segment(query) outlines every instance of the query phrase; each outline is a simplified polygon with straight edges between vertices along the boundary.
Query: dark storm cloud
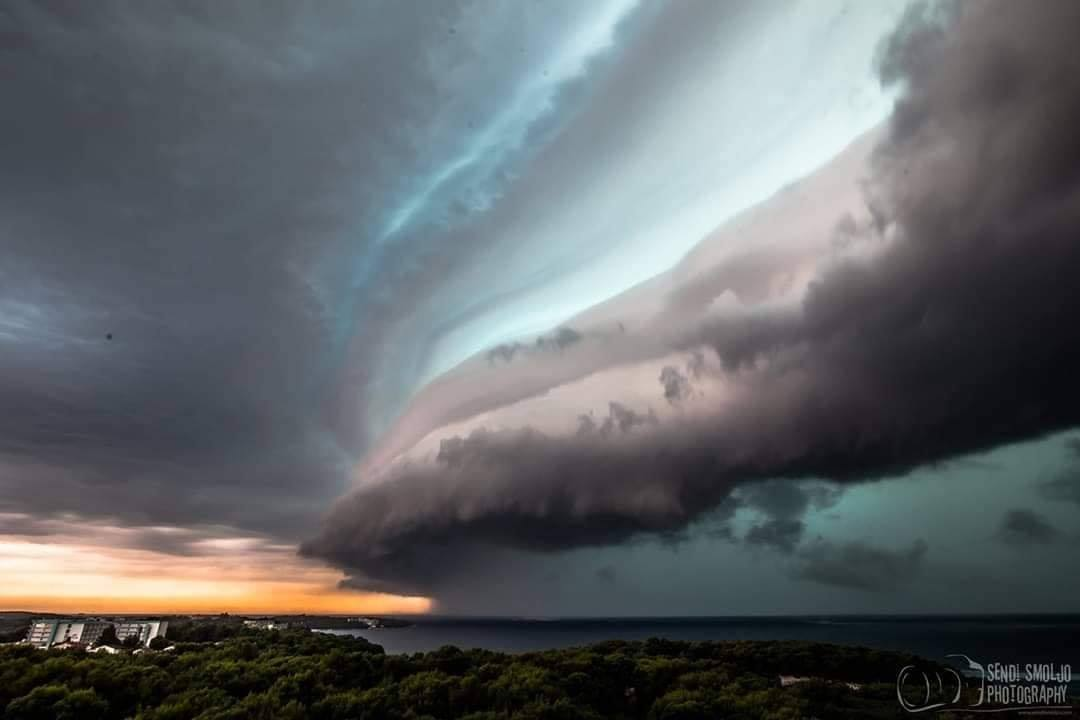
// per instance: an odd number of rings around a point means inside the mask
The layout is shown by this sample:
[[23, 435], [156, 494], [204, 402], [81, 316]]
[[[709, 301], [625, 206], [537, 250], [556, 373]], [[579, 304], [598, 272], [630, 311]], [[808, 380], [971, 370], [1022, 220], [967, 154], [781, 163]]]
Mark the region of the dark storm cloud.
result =
[[695, 452], [685, 447], [674, 454], [661, 447], [644, 457], [635, 438], [636, 430], [615, 434], [593, 431], [568, 440], [528, 431], [477, 432], [444, 445], [436, 466], [411, 468], [389, 483], [380, 483], [337, 502], [319, 537], [303, 545], [303, 553], [325, 558], [358, 572], [358, 587], [369, 581], [410, 593], [430, 591], [464, 573], [472, 562], [484, 562], [485, 547], [500, 546], [521, 550], [546, 551], [621, 543], [641, 533], [677, 533], [704, 508], [716, 506], [727, 494], [725, 485], [699, 482], [716, 463], [711, 451], [704, 447]]
[[[362, 487], [335, 505], [320, 535], [303, 548], [367, 578], [432, 590], [481, 559], [482, 547], [499, 546], [541, 551], [623, 542], [642, 533], [676, 533], [728, 497], [733, 487], [755, 479], [821, 477], [847, 482], [891, 475], [1011, 441], [1038, 436], [1080, 423], [1080, 334], [1071, 331], [1080, 303], [1080, 135], [1080, 57], [1073, 48], [1080, 28], [1080, 3], [1065, 0], [1025, 4], [1004, 1], [964, 3], [945, 29], [914, 16], [903, 24], [882, 55], [883, 76], [904, 88], [867, 189], [876, 220], [858, 241], [878, 249], [872, 258], [842, 262], [819, 278], [798, 310], [761, 314], [748, 321], [714, 321], [699, 330], [685, 348], [709, 343], [725, 362], [733, 388], [721, 411], [707, 423], [679, 423], [608, 439], [590, 433], [560, 440], [534, 432], [482, 434], [465, 439], [458, 462], [400, 469], [391, 480]], [[819, 545], [806, 552], [804, 578], [868, 590], [886, 585], [890, 573], [909, 574], [922, 563], [924, 544], [896, 553], [861, 545]]]
[[797, 486], [792, 482], [767, 482], [763, 488], [741, 488], [739, 497], [730, 494], [740, 481], [762, 472], [751, 463], [736, 465], [741, 443], [737, 436], [720, 437], [696, 427], [657, 427], [630, 411], [636, 421], [619, 423], [617, 406], [602, 424], [568, 439], [548, 436], [535, 430], [478, 431], [469, 436], [444, 440], [435, 465], [409, 467], [392, 480], [356, 492], [335, 504], [320, 537], [303, 545], [302, 553], [327, 559], [358, 574], [348, 585], [427, 594], [452, 583], [476, 563], [491, 563], [492, 547], [533, 552], [550, 552], [579, 547], [601, 547], [651, 536], [676, 545], [685, 539], [691, 522], [695, 530], [730, 540], [728, 520], [736, 509], [749, 506], [767, 518], [745, 541], [792, 550], [802, 536], [802, 517], [809, 507], [829, 507], [838, 492], [826, 486]]
[[[609, 412], [602, 422], [597, 423], [592, 414], [583, 414], [578, 417], [578, 426], [577, 433], [578, 437], [588, 437], [594, 435], [605, 438], [611, 437], [613, 433], [626, 433], [637, 427], [658, 425], [659, 421], [656, 415], [651, 409], [646, 414], [639, 413], [618, 402], [609, 402]], [[450, 441], [443, 440], [443, 449], [449, 441], [456, 446], [463, 442], [459, 437]]]
[[[256, 490], [276, 502], [270, 515], [307, 503], [296, 491], [327, 497], [340, 485], [336, 456], [305, 445], [319, 434], [316, 413], [329, 359], [332, 315], [316, 279], [319, 256], [340, 242], [342, 186], [366, 153], [353, 142], [356, 127], [393, 148], [392, 118], [410, 101], [389, 96], [376, 105], [365, 97], [381, 81], [410, 74], [405, 47], [378, 72], [366, 62], [335, 63], [303, 49], [301, 18], [282, 3], [254, 17], [203, 5], [103, 3], [58, 5], [24, 2], [6, 5], [0, 16], [7, 42], [0, 48], [0, 76], [6, 99], [0, 118], [0, 207], [4, 218], [0, 241], [0, 314], [22, 311], [23, 323], [0, 325], [0, 487], [6, 504], [125, 516], [245, 520], [235, 506]], [[298, 450], [276, 464], [289, 478], [267, 477], [252, 459], [268, 446]], [[328, 8], [319, 22], [356, 22], [352, 12]], [[53, 479], [47, 498], [32, 481], [43, 476]], [[406, 22], [389, 11], [383, 18], [390, 27]]]
[[[134, 522], [217, 522], [292, 535], [343, 489], [346, 471], [369, 434], [357, 413], [374, 378], [365, 372], [385, 335], [437, 268], [444, 276], [453, 265], [444, 257], [419, 268], [428, 248], [395, 245], [413, 229], [448, 223], [444, 198], [431, 198], [395, 236], [387, 230], [410, 204], [475, 121], [492, 117], [548, 44], [579, 16], [571, 4], [538, 12], [525, 6], [478, 12], [470, 4], [442, 3], [422, 11], [393, 2], [263, 3], [257, 8], [218, 2], [51, 3], [17, 0], [0, 7], [0, 85], [5, 89], [0, 138], [0, 511], [70, 511]], [[481, 193], [481, 176], [461, 193]]]
[[1021, 547], [1036, 544], [1047, 544], [1057, 539], [1059, 535], [1058, 531], [1041, 515], [1033, 511], [1025, 509], [1015, 509], [1007, 512], [1002, 519], [998, 532], [998, 539], [1008, 544]]
[[651, 408], [648, 413], [643, 414], [614, 401], [609, 403], [609, 415], [600, 426], [598, 432], [602, 435], [609, 435], [617, 429], [620, 433], [626, 433], [636, 427], [648, 425], [657, 425], [659, 421]]
[[805, 526], [803, 518], [811, 508], [819, 510], [833, 506], [839, 499], [842, 488], [816, 483], [787, 481], [766, 481], [743, 486], [736, 493], [741, 506], [759, 511], [765, 518], [751, 526], [743, 539], [747, 544], [768, 546], [784, 552], [793, 552], [802, 539]]
[[791, 520], [771, 519], [750, 527], [743, 539], [749, 544], [767, 546], [786, 552], [792, 552], [801, 540], [805, 527], [803, 522], [799, 520]]
[[664, 397], [669, 403], [676, 404], [690, 396], [692, 389], [688, 378], [674, 366], [664, 366], [658, 379], [664, 390]]
[[803, 516], [809, 509], [825, 509], [834, 505], [839, 499], [842, 488], [824, 483], [781, 481], [767, 481], [749, 485], [740, 489], [738, 496], [743, 505], [759, 510], [768, 516], [777, 519], [791, 519]]
[[896, 550], [884, 549], [860, 542], [850, 542], [838, 544], [820, 539], [800, 554], [795, 572], [796, 577], [817, 583], [845, 588], [872, 591], [883, 591], [903, 586], [915, 579], [923, 566], [928, 545], [922, 540], [915, 541], [910, 547]]

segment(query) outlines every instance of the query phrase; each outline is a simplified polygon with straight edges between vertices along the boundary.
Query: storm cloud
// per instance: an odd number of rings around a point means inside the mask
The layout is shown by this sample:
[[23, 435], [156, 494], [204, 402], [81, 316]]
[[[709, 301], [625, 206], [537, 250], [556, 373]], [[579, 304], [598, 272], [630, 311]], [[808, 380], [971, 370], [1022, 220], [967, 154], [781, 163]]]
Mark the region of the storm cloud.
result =
[[[734, 316], [707, 312], [729, 287], [718, 286], [685, 329], [664, 337], [655, 355], [709, 348], [721, 361], [713, 373], [722, 395], [708, 416], [684, 416], [614, 437], [554, 436], [532, 429], [483, 432], [460, 438], [462, 453], [427, 464], [402, 463], [382, 477], [369, 479], [333, 507], [320, 535], [305, 545], [303, 552], [329, 560], [364, 580], [428, 592], [468, 572], [489, 547], [545, 552], [625, 542], [635, 537], [680, 532], [723, 502], [741, 484], [773, 478], [824, 478], [843, 483], [878, 478], [1018, 440], [1045, 435], [1080, 423], [1080, 336], [1067, 330], [1080, 309], [1080, 141], [1072, 129], [1080, 124], [1080, 65], [1072, 41], [1080, 26], [1080, 6], [1068, 0], [1021, 6], [1007, 1], [960, 4], [947, 14], [912, 13], [881, 51], [881, 77], [902, 90], [864, 189], [873, 222], [845, 226], [847, 252], [823, 258], [801, 302]], [[868, 589], [882, 588], [884, 575], [870, 566], [914, 573], [927, 549], [919, 543], [895, 553], [859, 546], [811, 545], [803, 576], [821, 582]], [[777, 535], [794, 536], [792, 517]]]
[[812, 482], [766, 481], [749, 484], [738, 489], [736, 497], [741, 506], [757, 510], [762, 518], [747, 530], [743, 540], [749, 544], [766, 546], [789, 553], [794, 551], [802, 539], [805, 528], [803, 518], [811, 509], [822, 510], [834, 505], [842, 493], [841, 486]]
[[[270, 574], [285, 554], [297, 584], [315, 583], [305, 602], [341, 587], [446, 597], [449, 608], [503, 611], [502, 600], [543, 614], [547, 602], [608, 611], [595, 597], [617, 586], [626, 605], [648, 613], [668, 605], [641, 580], [660, 567], [685, 600], [718, 555], [751, 573], [763, 568], [812, 595], [828, 588], [888, 588], [875, 565], [915, 576], [933, 558], [915, 538], [941, 542], [928, 525], [886, 538], [857, 527], [870, 483], [930, 466], [973, 478], [972, 454], [1077, 426], [1080, 220], [1080, 68], [1072, 44], [1080, 26], [1076, 2], [963, 2], [905, 11], [908, 0], [793, 2], [596, 0], [319, 3], [101, 2], [73, 4], [12, 0], [0, 8], [0, 527], [3, 572], [19, 574], [43, 544], [58, 547], [35, 586], [47, 593], [83, 556], [142, 559], [123, 573], [133, 592], [144, 569], [165, 556], [197, 575], [204, 560], [222, 569], [250, 554]], [[1078, 476], [1071, 465], [1034, 479], [1035, 497], [1001, 496], [979, 538], [1007, 511], [1025, 507], [1070, 538]], [[945, 508], [910, 502], [912, 517], [943, 518]], [[710, 611], [707, 593], [680, 607]]]
[[[19, 0], [0, 8], [0, 76], [6, 97], [0, 124], [0, 434], [0, 511], [67, 512], [131, 522], [223, 523], [295, 539], [346, 486], [348, 469], [378, 430], [380, 401], [390, 413], [415, 381], [417, 369], [405, 363], [372, 375], [377, 353], [439, 277], [489, 244], [490, 234], [448, 246], [417, 240], [450, 232], [497, 197], [526, 144], [535, 151], [558, 126], [549, 115], [573, 107], [571, 85], [581, 90], [584, 62], [603, 54], [614, 31], [634, 6], [620, 2], [545, 7], [445, 3], [421, 12], [393, 3], [328, 3], [315, 8], [277, 1], [253, 9], [206, 3], [60, 5]], [[512, 95], [514, 112], [499, 114]], [[395, 348], [417, 355], [416, 345]]]
[[1002, 519], [998, 532], [998, 537], [1002, 542], [1019, 547], [1034, 545], [1047, 544], [1057, 539], [1059, 535], [1058, 531], [1041, 515], [1031, 510], [1023, 509], [1016, 509], [1008, 511]]
[[927, 544], [919, 539], [909, 547], [894, 550], [877, 547], [861, 542], [847, 542], [839, 545], [820, 540], [808, 546], [801, 555], [795, 572], [797, 577], [817, 583], [852, 589], [875, 592], [896, 588], [912, 582], [920, 571], [927, 553]]

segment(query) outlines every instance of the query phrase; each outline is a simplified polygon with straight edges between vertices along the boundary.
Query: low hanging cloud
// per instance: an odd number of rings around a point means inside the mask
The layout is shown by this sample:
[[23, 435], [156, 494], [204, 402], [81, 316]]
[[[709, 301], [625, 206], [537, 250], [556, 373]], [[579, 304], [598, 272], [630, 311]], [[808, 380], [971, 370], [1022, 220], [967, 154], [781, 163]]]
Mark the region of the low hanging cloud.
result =
[[803, 521], [798, 519], [771, 519], [753, 526], [748, 530], [744, 539], [748, 544], [767, 546], [786, 552], [792, 552], [801, 540], [805, 527]]
[[801, 553], [795, 572], [796, 577], [821, 584], [844, 588], [876, 592], [896, 588], [911, 582], [920, 571], [927, 553], [927, 544], [922, 540], [916, 540], [909, 547], [896, 550], [885, 549], [861, 542], [835, 543], [819, 540]]
[[1007, 512], [1002, 519], [998, 532], [998, 538], [1004, 543], [1018, 547], [1024, 547], [1034, 545], [1044, 545], [1055, 541], [1059, 536], [1057, 529], [1052, 525], [1040, 514], [1028, 509], [1015, 509]]
[[801, 542], [805, 528], [803, 517], [811, 510], [824, 510], [834, 505], [840, 498], [843, 489], [838, 486], [811, 482], [765, 481], [744, 486], [737, 491], [736, 496], [740, 506], [756, 510], [761, 514], [762, 518], [748, 529], [743, 539], [747, 544], [770, 547], [791, 554]]
[[[425, 464], [404, 463], [377, 481], [366, 482], [334, 506], [319, 534], [301, 552], [329, 560], [352, 574], [351, 584], [430, 592], [468, 572], [493, 547], [545, 552], [620, 543], [639, 536], [679, 533], [722, 503], [739, 485], [771, 478], [825, 478], [844, 483], [879, 478], [1021, 439], [1036, 437], [1080, 423], [1080, 335], [1071, 331], [1080, 303], [1080, 139], [1080, 60], [1073, 48], [1080, 27], [1080, 4], [1066, 0], [1024, 4], [1002, 1], [959, 4], [947, 15], [910, 14], [882, 50], [880, 75], [903, 90], [865, 186], [872, 222], [844, 224], [846, 243], [869, 250], [822, 259], [802, 302], [740, 315], [701, 315], [690, 332], [665, 335], [657, 354], [710, 348], [721, 361], [722, 397], [708, 416], [681, 416], [624, 434], [557, 436], [531, 429], [479, 433], [460, 439], [460, 453]], [[899, 552], [825, 543], [807, 549], [801, 576], [829, 584], [874, 589], [885, 586], [889, 572], [915, 572], [927, 553], [922, 542]], [[794, 515], [757, 530], [756, 539], [793, 550], [800, 528]]]

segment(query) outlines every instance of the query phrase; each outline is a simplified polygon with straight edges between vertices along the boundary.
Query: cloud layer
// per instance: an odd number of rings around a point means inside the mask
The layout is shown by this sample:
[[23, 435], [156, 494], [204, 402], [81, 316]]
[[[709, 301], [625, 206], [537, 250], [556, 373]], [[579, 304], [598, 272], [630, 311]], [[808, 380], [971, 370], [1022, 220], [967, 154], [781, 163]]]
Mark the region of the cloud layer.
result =
[[[1069, 2], [1046, 2], [1035, 8], [1006, 3], [970, 3], [947, 15], [910, 15], [882, 51], [882, 80], [899, 84], [903, 91], [864, 185], [869, 223], [835, 218], [839, 248], [814, 262], [814, 277], [796, 302], [761, 301], [751, 311], [715, 312], [716, 300], [732, 290], [721, 271], [698, 283], [701, 292], [665, 294], [686, 301], [678, 308], [688, 318], [665, 335], [611, 340], [608, 365], [706, 348], [715, 354], [710, 409], [704, 416], [675, 415], [654, 427], [633, 427], [608, 436], [552, 434], [529, 428], [476, 432], [447, 444], [430, 462], [406, 461], [338, 503], [321, 533], [304, 551], [333, 561], [366, 581], [429, 591], [463, 576], [490, 546], [544, 551], [623, 542], [644, 533], [676, 533], [722, 502], [739, 483], [775, 477], [825, 477], [844, 482], [874, 478], [1077, 424], [1079, 338], [1064, 329], [1080, 310], [1080, 294], [1071, 280], [1080, 269], [1080, 150], [1070, 129], [1080, 123], [1080, 87], [1071, 36], [1080, 25], [1080, 8]], [[872, 563], [885, 559], [876, 549], [818, 547], [810, 567], [851, 585], [877, 584], [835, 572], [833, 557]], [[918, 545], [896, 556], [896, 566], [917, 567], [926, 548]], [[668, 386], [656, 383], [656, 400], [664, 401]], [[589, 353], [587, 331], [578, 353]]]
[[[530, 148], [542, 148], [587, 81], [588, 64], [605, 54], [634, 3], [558, 4], [545, 8], [455, 1], [421, 13], [394, 3], [329, 3], [316, 7], [277, 1], [256, 9], [222, 8], [211, 2], [135, 6], [121, 1], [62, 7], [28, 0], [6, 4], [0, 15], [0, 72], [7, 97], [0, 122], [0, 255], [0, 511], [69, 512], [133, 522], [220, 523], [295, 539], [345, 485], [346, 470], [378, 429], [380, 396], [391, 413], [417, 374], [405, 363], [386, 371], [381, 349], [437, 281], [430, 279], [490, 244], [491, 235], [450, 249], [441, 238], [493, 201]], [[418, 351], [414, 346], [393, 346], [394, 355]]]

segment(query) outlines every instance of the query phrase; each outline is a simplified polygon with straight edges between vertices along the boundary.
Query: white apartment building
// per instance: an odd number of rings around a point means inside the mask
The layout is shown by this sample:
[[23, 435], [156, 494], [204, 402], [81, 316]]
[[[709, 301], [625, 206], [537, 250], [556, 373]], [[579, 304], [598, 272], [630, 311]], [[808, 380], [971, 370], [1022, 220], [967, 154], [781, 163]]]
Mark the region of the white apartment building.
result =
[[45, 619], [40, 619], [33, 622], [27, 637], [27, 641], [36, 647], [46, 649], [55, 645], [67, 643], [86, 645], [91, 645], [99, 639], [102, 633], [111, 623], [98, 620]]
[[168, 621], [158, 620], [141, 620], [139, 621], [125, 621], [114, 623], [117, 639], [122, 642], [132, 636], [138, 637], [142, 646], [148, 646], [150, 641], [156, 637], [165, 636], [168, 625]]
[[131, 636], [137, 637], [141, 645], [147, 646], [153, 638], [165, 635], [169, 622], [160, 620], [148, 620], [113, 622], [97, 620], [49, 619], [39, 619], [32, 622], [27, 638], [28, 643], [41, 649], [70, 644], [89, 646], [97, 642], [106, 628], [112, 625], [115, 629], [117, 638], [121, 642]]

